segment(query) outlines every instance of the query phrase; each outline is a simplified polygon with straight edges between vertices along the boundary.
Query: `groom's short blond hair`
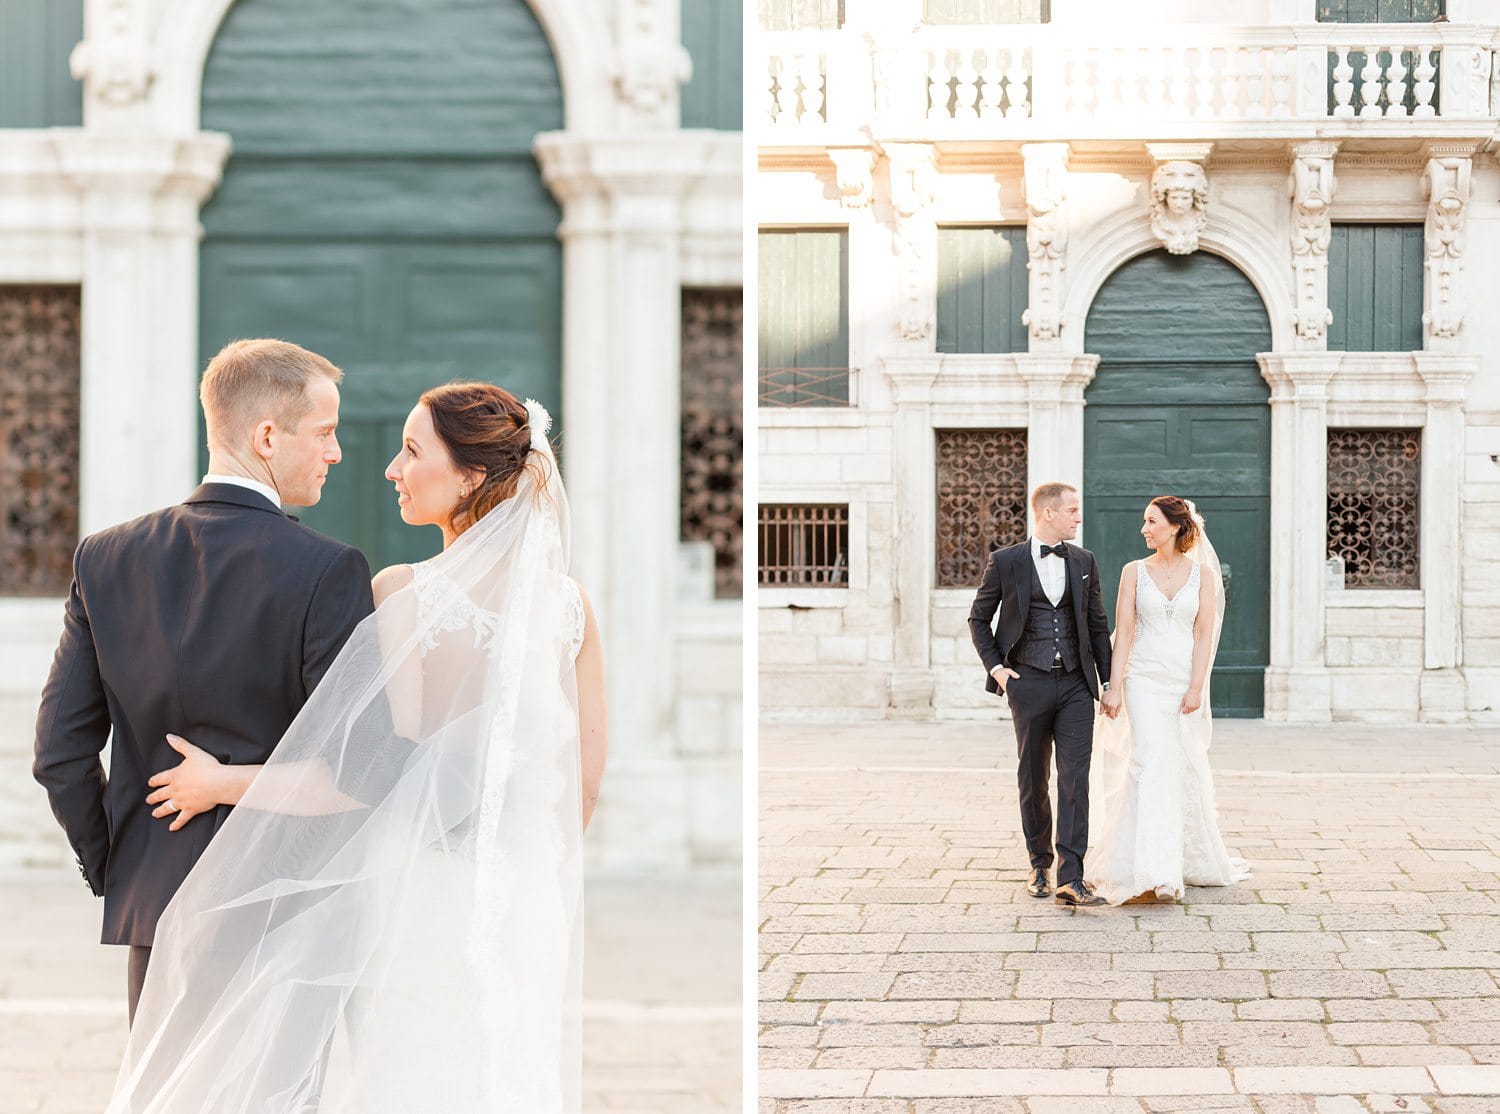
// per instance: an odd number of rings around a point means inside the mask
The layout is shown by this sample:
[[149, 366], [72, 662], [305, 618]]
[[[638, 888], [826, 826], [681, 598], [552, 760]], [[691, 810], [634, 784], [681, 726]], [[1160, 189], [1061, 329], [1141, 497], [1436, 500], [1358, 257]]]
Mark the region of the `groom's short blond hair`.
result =
[[268, 418], [289, 432], [295, 432], [297, 423], [313, 408], [307, 387], [318, 377], [339, 384], [344, 373], [325, 358], [295, 344], [275, 339], [258, 338], [231, 341], [210, 362], [200, 383], [200, 398], [205, 414], [209, 444], [234, 442], [248, 435], [257, 423]]
[[1078, 489], [1072, 485], [1060, 482], [1049, 482], [1037, 486], [1031, 494], [1030, 499], [1031, 506], [1034, 513], [1040, 513], [1043, 508], [1050, 507], [1055, 508], [1060, 504], [1066, 494], [1071, 492], [1076, 494]]

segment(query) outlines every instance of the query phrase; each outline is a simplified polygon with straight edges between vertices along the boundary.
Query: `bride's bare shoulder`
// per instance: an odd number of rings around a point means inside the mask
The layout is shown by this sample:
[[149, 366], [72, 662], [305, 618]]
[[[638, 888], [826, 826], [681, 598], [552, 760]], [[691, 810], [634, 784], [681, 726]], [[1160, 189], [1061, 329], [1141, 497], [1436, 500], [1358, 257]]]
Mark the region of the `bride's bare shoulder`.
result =
[[412, 567], [406, 563], [384, 568], [372, 578], [372, 590], [375, 606], [379, 606], [392, 595], [411, 584], [413, 577]]

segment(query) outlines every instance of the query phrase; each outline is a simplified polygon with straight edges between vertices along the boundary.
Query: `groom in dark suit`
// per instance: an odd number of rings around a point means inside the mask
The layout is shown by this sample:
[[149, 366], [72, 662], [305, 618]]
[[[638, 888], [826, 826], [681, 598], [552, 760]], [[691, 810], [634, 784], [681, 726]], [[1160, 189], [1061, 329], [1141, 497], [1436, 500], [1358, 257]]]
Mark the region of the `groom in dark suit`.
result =
[[[257, 765], [264, 762], [357, 625], [373, 608], [368, 564], [360, 551], [306, 528], [280, 508], [317, 504], [328, 470], [341, 456], [336, 434], [341, 372], [326, 359], [292, 344], [264, 339], [232, 342], [209, 363], [201, 387], [210, 452], [208, 474], [185, 502], [92, 535], [78, 545], [61, 638], [38, 712], [34, 768], [93, 893], [104, 896], [103, 943], [129, 946], [128, 1002], [133, 1021], [158, 918], [231, 810], [225, 803], [168, 800], [153, 811], [149, 778], [184, 760], [213, 766], [225, 800], [237, 801]], [[112, 732], [108, 778], [99, 757]], [[168, 732], [189, 737], [195, 745], [167, 743]]]
[[1082, 865], [1088, 842], [1088, 782], [1092, 748], [1095, 699], [1101, 699], [1107, 714], [1117, 711], [1119, 696], [1109, 691], [1111, 643], [1094, 554], [1068, 542], [1076, 538], [1081, 519], [1080, 493], [1068, 484], [1048, 483], [1038, 486], [1030, 497], [1035, 531], [1029, 540], [993, 552], [968, 617], [972, 639], [988, 673], [986, 691], [1005, 695], [1010, 705], [1018, 747], [1018, 779], [1022, 827], [1033, 871], [1026, 892], [1040, 899], [1052, 893], [1047, 875], [1054, 862], [1052, 814], [1047, 785], [1055, 746], [1058, 781], [1056, 903], [1074, 906], [1104, 905], [1082, 880]]

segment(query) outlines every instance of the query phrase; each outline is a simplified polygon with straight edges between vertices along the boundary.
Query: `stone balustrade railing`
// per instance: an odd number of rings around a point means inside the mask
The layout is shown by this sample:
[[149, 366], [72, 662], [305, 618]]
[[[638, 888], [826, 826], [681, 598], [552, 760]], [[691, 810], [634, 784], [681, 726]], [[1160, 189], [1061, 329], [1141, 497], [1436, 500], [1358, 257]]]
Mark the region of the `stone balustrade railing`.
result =
[[1050, 26], [923, 27], [900, 35], [878, 35], [848, 30], [764, 34], [763, 124], [773, 132], [811, 127], [854, 128], [876, 123], [959, 137], [1033, 133], [1036, 127], [1016, 122], [1272, 121], [1422, 117], [1477, 118], [1500, 115], [1500, 75], [1493, 74], [1500, 37], [1494, 27], [1420, 24], [1306, 24], [1294, 26], [1185, 26], [1092, 42], [1079, 39], [1076, 29]]

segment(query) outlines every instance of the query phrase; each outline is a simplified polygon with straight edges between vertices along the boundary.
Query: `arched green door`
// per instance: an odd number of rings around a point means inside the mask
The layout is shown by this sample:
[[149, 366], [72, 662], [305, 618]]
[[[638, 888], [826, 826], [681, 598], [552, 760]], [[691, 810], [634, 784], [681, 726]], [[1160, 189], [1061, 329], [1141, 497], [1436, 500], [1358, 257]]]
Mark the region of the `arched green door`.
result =
[[460, 377], [485, 378], [542, 401], [557, 415], [560, 403], [561, 254], [556, 235], [560, 215], [531, 154], [535, 133], [563, 126], [562, 93], [550, 46], [526, 0], [242, 0], [227, 13], [204, 74], [202, 125], [231, 135], [234, 146], [223, 183], [203, 213], [200, 344], [204, 362], [227, 341], [242, 336], [276, 336], [324, 353], [344, 370], [340, 434], [345, 461], [332, 470], [320, 504], [301, 517], [312, 526], [362, 547], [373, 567], [430, 556], [441, 545], [437, 532], [403, 526], [383, 468], [398, 448], [401, 423], [422, 389]]
[[1106, 280], [1090, 310], [1085, 327], [1085, 351], [1101, 355], [1099, 370], [1085, 394], [1084, 541], [1098, 556], [1111, 626], [1122, 565], [1148, 553], [1139, 535], [1142, 512], [1153, 495], [1176, 494], [1195, 500], [1226, 569], [1228, 603], [1210, 694], [1216, 715], [1250, 717], [1263, 714], [1263, 675], [1269, 659], [1270, 395], [1254, 356], [1272, 348], [1271, 328], [1264, 304], [1248, 279], [1229, 262], [1203, 251], [1179, 257], [1160, 250], [1132, 259]]

